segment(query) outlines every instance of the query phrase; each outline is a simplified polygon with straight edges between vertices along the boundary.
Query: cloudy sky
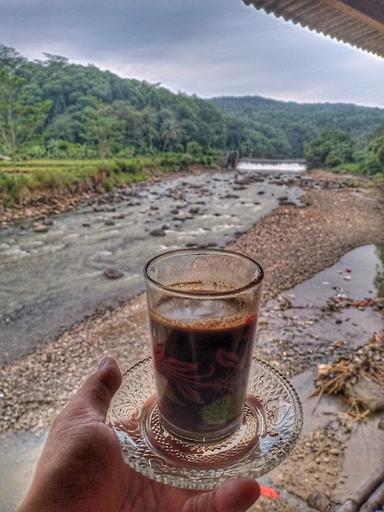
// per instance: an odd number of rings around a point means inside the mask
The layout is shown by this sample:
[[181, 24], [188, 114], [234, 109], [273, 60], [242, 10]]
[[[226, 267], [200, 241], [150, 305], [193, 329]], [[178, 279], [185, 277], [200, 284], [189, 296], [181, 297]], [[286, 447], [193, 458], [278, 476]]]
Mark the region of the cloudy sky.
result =
[[12, 46], [30, 58], [42, 58], [42, 52], [56, 53], [83, 64], [91, 63], [125, 77], [133, 77], [161, 83], [175, 91], [183, 91], [207, 97], [226, 94], [235, 95], [255, 94], [287, 100], [306, 101], [339, 101], [384, 107], [384, 60], [293, 25], [245, 6], [241, 0], [0, 0], [0, 43]]

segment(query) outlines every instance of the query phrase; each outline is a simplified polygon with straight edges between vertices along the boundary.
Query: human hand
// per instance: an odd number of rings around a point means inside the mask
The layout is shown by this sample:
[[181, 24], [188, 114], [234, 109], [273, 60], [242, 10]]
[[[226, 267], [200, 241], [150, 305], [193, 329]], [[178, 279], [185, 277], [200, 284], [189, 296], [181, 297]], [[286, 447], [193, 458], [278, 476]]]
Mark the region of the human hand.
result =
[[116, 362], [110, 357], [104, 359], [98, 371], [90, 377], [55, 420], [38, 463], [32, 485], [18, 512], [243, 512], [255, 502], [260, 494], [258, 484], [252, 480], [232, 480], [212, 492], [191, 491], [167, 486], [150, 480], [136, 472], [124, 463], [117, 437], [111, 428], [104, 421], [112, 397], [121, 384], [121, 373]]

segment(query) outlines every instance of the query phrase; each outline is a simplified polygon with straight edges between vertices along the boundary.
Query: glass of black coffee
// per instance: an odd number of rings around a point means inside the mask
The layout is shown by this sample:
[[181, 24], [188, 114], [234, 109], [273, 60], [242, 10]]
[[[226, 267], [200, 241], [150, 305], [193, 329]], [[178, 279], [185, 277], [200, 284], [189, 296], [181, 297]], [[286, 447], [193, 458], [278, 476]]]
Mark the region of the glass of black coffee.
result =
[[235, 432], [242, 422], [250, 366], [255, 336], [263, 273], [261, 266], [251, 258], [238, 253], [221, 250], [196, 250], [171, 251], [160, 255], [149, 261], [145, 267], [146, 286], [158, 406], [163, 426], [173, 435], [189, 440], [211, 442], [221, 439]]

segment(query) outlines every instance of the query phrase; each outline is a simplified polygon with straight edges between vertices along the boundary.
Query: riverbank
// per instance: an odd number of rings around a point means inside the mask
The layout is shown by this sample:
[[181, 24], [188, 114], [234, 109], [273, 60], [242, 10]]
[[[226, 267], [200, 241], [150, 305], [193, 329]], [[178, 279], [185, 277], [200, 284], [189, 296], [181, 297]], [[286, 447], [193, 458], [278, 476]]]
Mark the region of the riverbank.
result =
[[0, 162], [0, 226], [4, 226], [11, 222], [26, 219], [41, 220], [49, 216], [65, 212], [77, 207], [81, 203], [90, 201], [105, 194], [109, 191], [133, 186], [137, 183], [151, 181], [169, 176], [176, 176], [188, 173], [198, 172], [209, 167], [216, 168], [215, 159], [211, 156], [202, 155], [197, 157], [187, 154], [166, 153], [158, 155], [118, 160], [80, 160], [76, 161], [66, 160], [23, 161], [14, 165], [9, 162]]
[[[290, 206], [277, 209], [259, 222], [249, 231], [240, 237], [227, 248], [244, 253], [259, 260], [265, 269], [266, 276], [264, 290], [264, 299], [276, 296], [281, 290], [290, 288], [323, 269], [333, 264], [347, 251], [364, 244], [379, 244], [384, 242], [384, 197], [380, 190], [369, 188], [354, 188], [350, 189], [307, 190], [304, 200], [307, 206], [303, 209]], [[336, 183], [334, 175], [330, 175], [332, 182]]]
[[[86, 376], [91, 373], [105, 354], [111, 354], [118, 359], [122, 368], [125, 369], [149, 354], [145, 300], [142, 295], [122, 306], [92, 315], [67, 331], [51, 343], [40, 345], [29, 355], [0, 368], [1, 400], [0, 432], [35, 429], [48, 424], [53, 416], [70, 397]], [[281, 206], [260, 220], [255, 227], [232, 243], [229, 248], [242, 251], [255, 257], [264, 263], [267, 276], [264, 289], [264, 302], [300, 282], [333, 263], [345, 252], [354, 247], [369, 243], [384, 244], [384, 209], [379, 192], [373, 189], [332, 188], [307, 191], [305, 196], [306, 208], [298, 208], [292, 205]]]

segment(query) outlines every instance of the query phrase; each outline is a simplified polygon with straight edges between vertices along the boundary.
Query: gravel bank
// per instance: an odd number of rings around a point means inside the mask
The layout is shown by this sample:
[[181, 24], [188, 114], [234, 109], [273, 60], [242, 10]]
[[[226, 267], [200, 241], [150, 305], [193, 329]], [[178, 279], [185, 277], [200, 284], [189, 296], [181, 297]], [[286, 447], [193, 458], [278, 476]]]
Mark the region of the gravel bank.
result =
[[[99, 360], [107, 353], [117, 357], [123, 370], [149, 354], [145, 301], [141, 296], [118, 309], [91, 316], [49, 344], [40, 347], [25, 358], [0, 368], [0, 432], [34, 429], [48, 424], [52, 417], [70, 397], [86, 376], [96, 368]], [[336, 189], [308, 191], [306, 195], [307, 207], [282, 206], [261, 220], [255, 227], [231, 244], [230, 248], [252, 255], [263, 263], [267, 276], [264, 289], [264, 300], [271, 298], [283, 290], [293, 286], [333, 263], [347, 250], [363, 244], [384, 242], [384, 205], [379, 192], [374, 189]]]
[[345, 252], [361, 245], [371, 243], [384, 243], [384, 197], [377, 189], [363, 189], [325, 190], [307, 191], [305, 198], [308, 206], [302, 209], [291, 206], [281, 207], [262, 219], [255, 227], [235, 241], [229, 248], [255, 257], [264, 267], [266, 276], [264, 290], [264, 300], [277, 295], [282, 290], [290, 288], [336, 262]]

